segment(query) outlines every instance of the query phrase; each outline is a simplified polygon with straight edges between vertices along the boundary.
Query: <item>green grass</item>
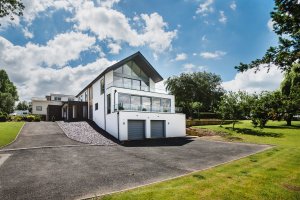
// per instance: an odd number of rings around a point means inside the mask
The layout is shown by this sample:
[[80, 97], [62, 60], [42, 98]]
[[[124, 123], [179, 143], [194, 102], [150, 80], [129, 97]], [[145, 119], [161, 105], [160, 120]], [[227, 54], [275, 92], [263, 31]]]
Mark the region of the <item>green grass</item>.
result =
[[224, 125], [222, 128], [216, 125], [210, 126], [202, 126], [200, 127], [227, 133], [223, 140], [236, 139], [240, 142], [245, 142], [276, 145], [276, 147], [260, 153], [207, 170], [198, 172], [179, 178], [123, 192], [105, 196], [101, 198], [106, 200], [117, 199], [183, 199], [273, 199], [300, 199], [300, 122], [293, 122], [294, 127], [286, 127], [284, 122], [268, 122], [268, 127], [262, 130], [258, 128], [253, 128], [250, 121], [243, 121], [235, 125], [239, 133], [230, 129], [231, 125]]
[[24, 122], [0, 122], [0, 147], [2, 147], [8, 144], [14, 140], [22, 126], [23, 126]]

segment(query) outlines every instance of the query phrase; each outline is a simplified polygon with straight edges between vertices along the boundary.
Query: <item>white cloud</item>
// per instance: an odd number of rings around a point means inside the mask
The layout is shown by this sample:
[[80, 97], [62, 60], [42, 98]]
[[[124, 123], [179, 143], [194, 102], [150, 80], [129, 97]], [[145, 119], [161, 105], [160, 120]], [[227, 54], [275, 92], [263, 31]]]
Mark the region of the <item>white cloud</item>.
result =
[[29, 38], [30, 39], [34, 37], [34, 34], [33, 33], [29, 31], [27, 27], [26, 27], [22, 29], [23, 35], [24, 33], [25, 38]]
[[226, 18], [224, 11], [221, 11], [219, 12], [220, 14], [219, 22], [225, 24], [226, 24], [227, 20], [227, 16]]
[[271, 20], [273, 19], [269, 19], [267, 23], [267, 26], [270, 32], [274, 31], [273, 30], [273, 28], [274, 22]]
[[105, 7], [110, 8], [115, 4], [116, 4], [121, 0], [98, 0], [98, 2], [101, 6]]
[[185, 65], [184, 63], [183, 70], [185, 73], [190, 73], [199, 71], [203, 71], [207, 69], [207, 67], [205, 66], [197, 66], [191, 63], [186, 63]]
[[187, 59], [187, 54], [185, 53], [179, 53], [181, 54], [177, 54], [175, 59], [173, 60], [178, 61], [182, 61]]
[[[94, 62], [84, 66], [80, 65], [76, 67], [64, 66], [71, 60], [79, 59], [80, 52], [90, 48], [94, 44], [95, 38], [79, 33], [72, 32], [70, 33], [62, 34], [57, 36], [52, 40], [48, 41], [46, 45], [44, 46], [28, 43], [23, 47], [14, 45], [3, 37], [0, 37], [0, 64], [1, 68], [6, 70], [11, 80], [16, 84], [20, 97], [27, 100], [34, 96], [42, 96], [52, 92], [75, 94], [97, 75], [100, 70], [112, 64], [113, 63], [104, 58], [100, 58]], [[53, 68], [54, 65], [58, 67]]]
[[89, 30], [96, 34], [99, 40], [111, 40], [118, 43], [122, 42], [126, 42], [131, 46], [135, 47], [147, 45], [152, 49], [155, 54], [161, 53], [171, 48], [171, 43], [177, 34], [177, 30], [170, 31], [166, 31], [167, 24], [163, 19], [158, 13], [146, 14], [141, 14], [140, 18], [134, 17], [136, 21], [140, 20], [144, 23], [140, 31], [132, 28], [127, 17], [122, 13], [116, 10], [111, 9], [106, 7], [96, 7], [93, 2], [84, 2], [79, 10], [77, 11], [73, 20], [77, 24], [76, 29], [84, 31]]
[[122, 48], [121, 47], [119, 44], [115, 43], [109, 43], [108, 46], [110, 49], [110, 53], [113, 54], [118, 54]]
[[198, 53], [193, 53], [193, 56], [196, 56], [197, 54]]
[[230, 8], [235, 11], [237, 6], [235, 1], [232, 1], [230, 5]]
[[202, 52], [201, 51], [200, 56], [206, 59], [217, 59], [221, 58], [221, 57], [226, 55], [227, 53], [223, 51], [216, 51], [214, 52]]
[[214, 11], [214, 10], [212, 6], [212, 5], [214, 1], [215, 0], [205, 0], [204, 2], [199, 4], [199, 6], [196, 11], [196, 14], [202, 14], [200, 15], [205, 16], [209, 13], [215, 12]]
[[271, 91], [279, 88], [280, 84], [283, 79], [283, 74], [276, 66], [272, 65], [269, 71], [270, 72], [267, 72], [267, 68], [263, 68], [255, 74], [255, 69], [251, 69], [243, 73], [240, 73], [242, 72], [236, 74], [233, 80], [224, 82], [223, 81], [222, 86], [228, 91], [240, 91], [238, 90], [246, 91], [250, 93], [265, 91]]
[[207, 35], [203, 35], [201, 39], [203, 41], [208, 41], [207, 37], [205, 36]]

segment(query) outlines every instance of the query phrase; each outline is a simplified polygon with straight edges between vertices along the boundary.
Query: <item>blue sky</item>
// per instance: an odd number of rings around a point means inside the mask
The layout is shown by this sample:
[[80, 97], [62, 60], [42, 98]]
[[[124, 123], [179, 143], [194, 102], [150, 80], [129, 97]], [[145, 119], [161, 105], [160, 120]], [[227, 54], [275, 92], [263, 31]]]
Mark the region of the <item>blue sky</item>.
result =
[[24, 0], [25, 8], [24, 17], [18, 17], [12, 22], [5, 18], [0, 20], [0, 67], [6, 70], [11, 78], [17, 85], [21, 99], [29, 99], [34, 96], [43, 96], [51, 92], [75, 94], [79, 91], [103, 70], [111, 64], [140, 50], [164, 78], [185, 72], [202, 71], [207, 71], [215, 73], [221, 76], [224, 82], [223, 86], [228, 90], [244, 90], [251, 92], [276, 89], [282, 78], [281, 72], [274, 67], [268, 74], [264, 69], [258, 74], [254, 74], [251, 70], [242, 74], [238, 72], [233, 68], [241, 62], [248, 62], [262, 56], [268, 47], [277, 43], [277, 38], [271, 28], [270, 13], [274, 6], [273, 0], [253, 0], [249, 1], [241, 0], [230, 1], [214, 0], [184, 0], [180, 1], [168, 0], [161, 1], [157, 0], [150, 1], [144, 0], [117, 0], [79, 1], [63, 0], [57, 1], [35, 0]]

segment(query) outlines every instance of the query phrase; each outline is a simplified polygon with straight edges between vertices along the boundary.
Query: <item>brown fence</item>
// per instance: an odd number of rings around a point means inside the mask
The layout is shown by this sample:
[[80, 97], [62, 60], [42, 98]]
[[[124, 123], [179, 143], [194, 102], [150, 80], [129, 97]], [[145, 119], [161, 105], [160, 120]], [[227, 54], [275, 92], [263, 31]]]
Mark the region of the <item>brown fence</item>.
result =
[[[196, 119], [192, 120], [186, 120], [186, 126], [188, 127], [195, 126], [212, 125], [220, 125], [222, 121], [223, 120], [217, 119]], [[227, 120], [222, 122], [224, 123], [222, 124], [229, 124], [233, 122], [231, 120]]]

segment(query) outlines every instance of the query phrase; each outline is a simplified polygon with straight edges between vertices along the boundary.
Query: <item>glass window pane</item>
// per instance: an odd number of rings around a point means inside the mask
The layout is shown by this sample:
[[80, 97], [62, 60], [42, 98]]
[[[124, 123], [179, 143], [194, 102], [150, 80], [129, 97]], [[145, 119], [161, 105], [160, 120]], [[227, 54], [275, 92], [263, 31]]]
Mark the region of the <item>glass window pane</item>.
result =
[[100, 82], [100, 94], [103, 94], [105, 89], [104, 79], [101, 79]]
[[171, 110], [171, 100], [169, 99], [161, 99], [162, 104], [163, 112], [170, 112]]
[[149, 84], [148, 86], [145, 82], [141, 81], [141, 90], [145, 91], [149, 91]]
[[123, 85], [124, 83], [123, 87], [126, 88], [131, 88], [131, 79], [125, 78], [123, 78]]
[[142, 111], [151, 111], [151, 98], [149, 97], [142, 97]]
[[141, 110], [141, 97], [139, 96], [131, 96], [131, 110]]
[[118, 96], [118, 109], [121, 110], [129, 110], [130, 108], [130, 95], [128, 94], [119, 93]]
[[141, 70], [140, 69], [135, 63], [136, 62], [131, 62], [132, 76], [135, 77], [140, 77]]
[[123, 78], [118, 76], [114, 76], [114, 86], [119, 87], [123, 87]]
[[132, 89], [140, 90], [141, 88], [141, 81], [139, 80], [132, 80]]
[[115, 73], [119, 73], [122, 74], [122, 66], [114, 70]]
[[160, 102], [160, 98], [152, 98], [152, 111], [156, 112], [160, 112], [160, 104], [161, 106]]
[[130, 76], [131, 76], [131, 69], [129, 65], [128, 64], [124, 64], [126, 65], [123, 65], [123, 74]]

